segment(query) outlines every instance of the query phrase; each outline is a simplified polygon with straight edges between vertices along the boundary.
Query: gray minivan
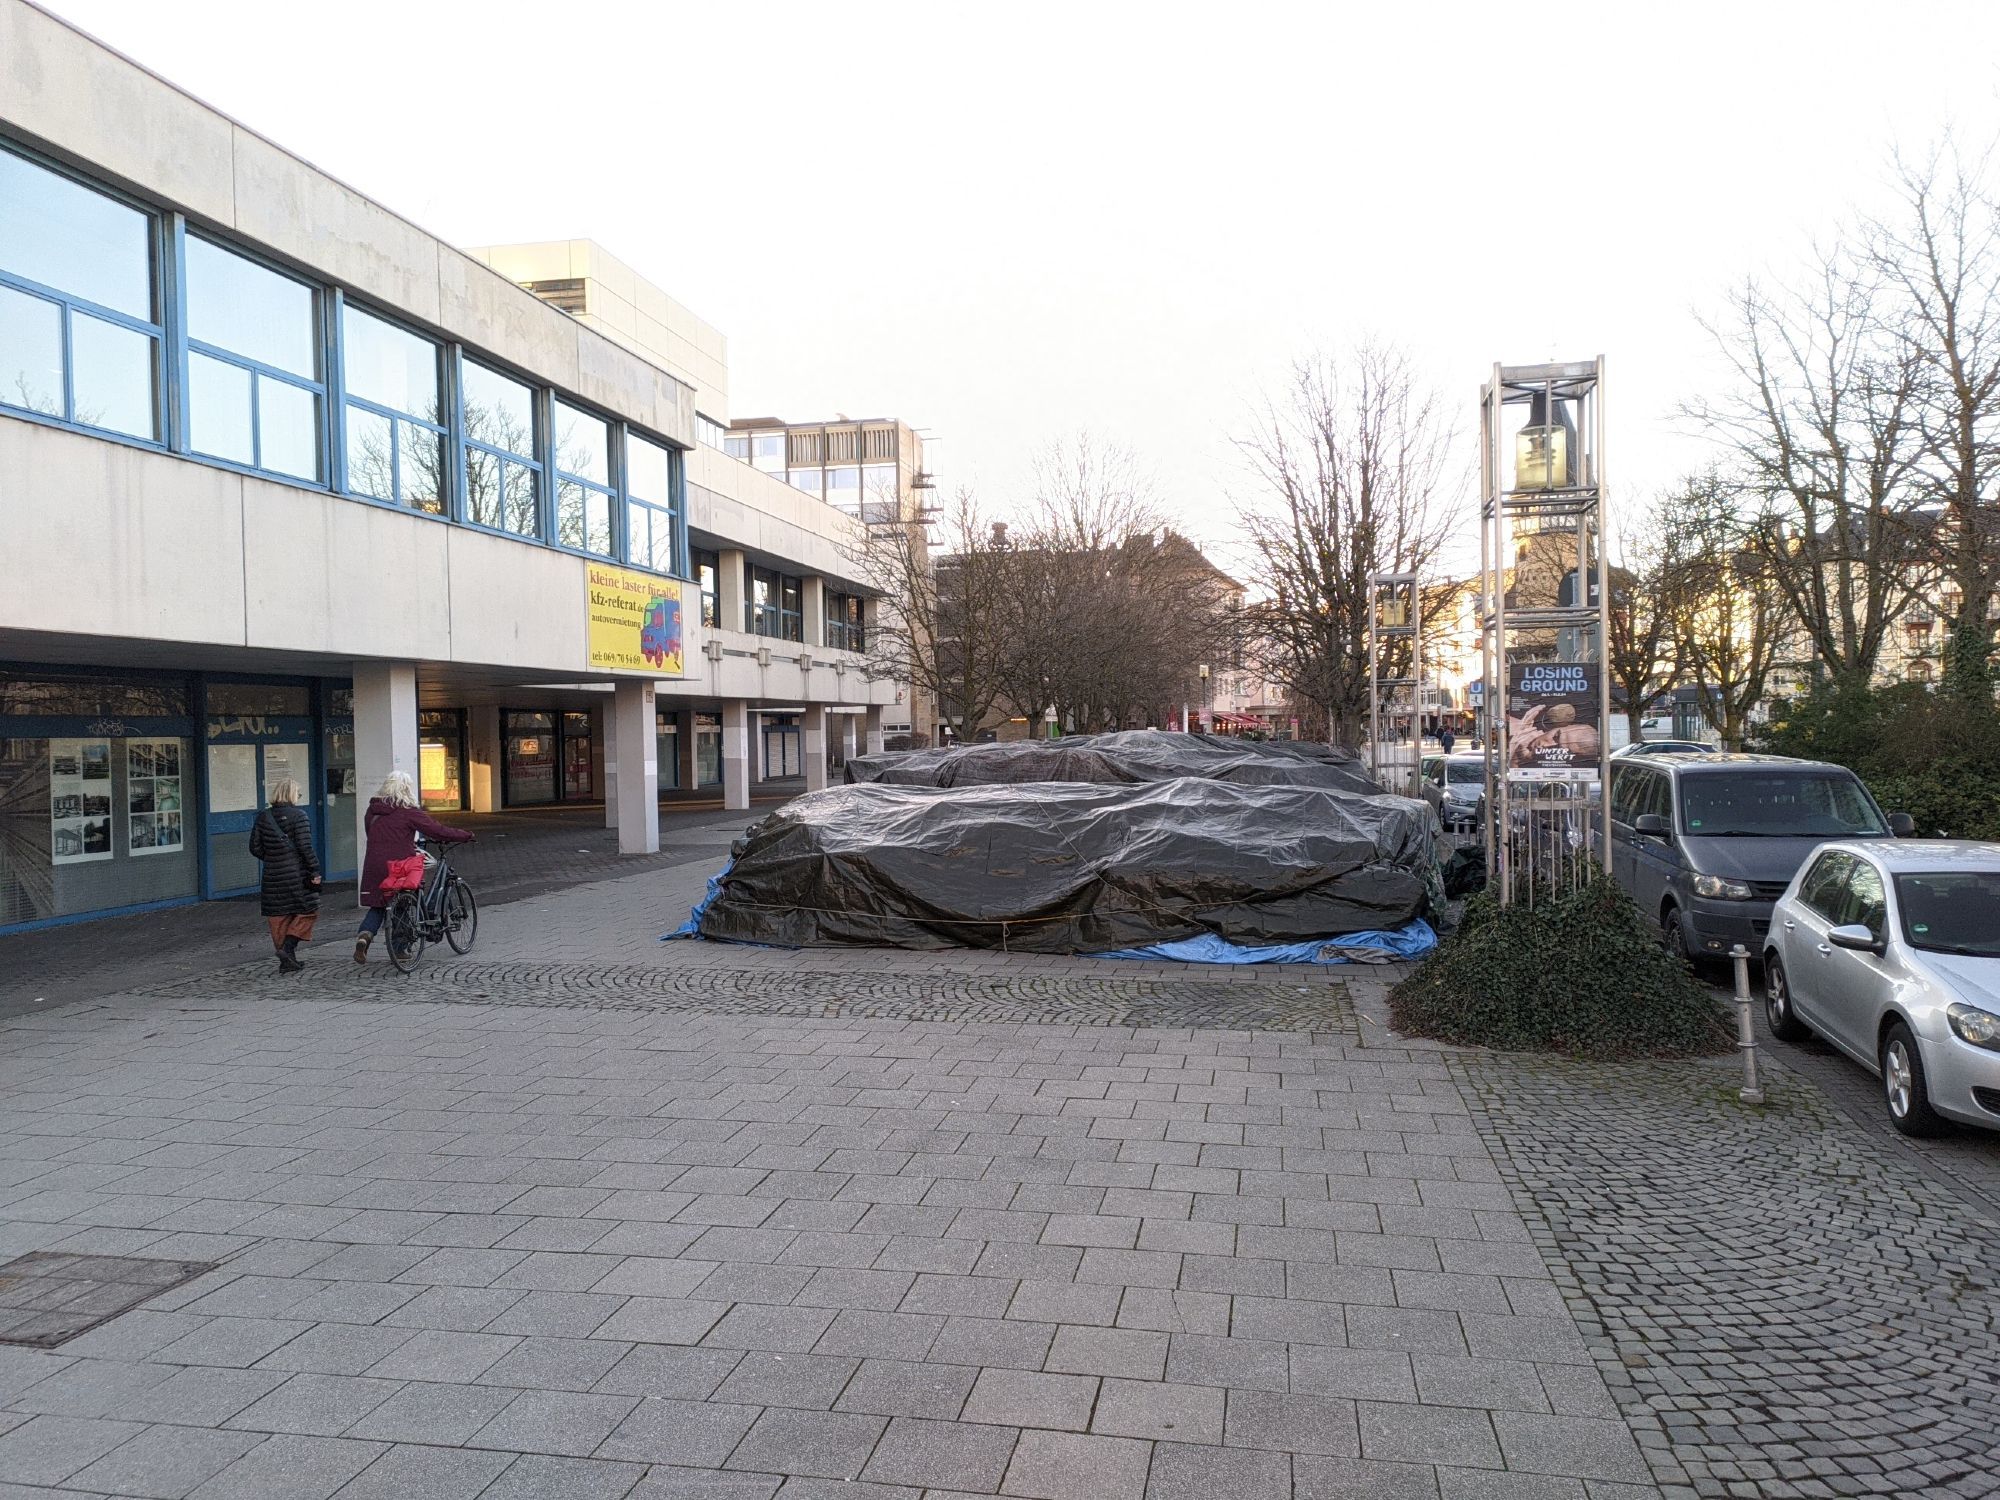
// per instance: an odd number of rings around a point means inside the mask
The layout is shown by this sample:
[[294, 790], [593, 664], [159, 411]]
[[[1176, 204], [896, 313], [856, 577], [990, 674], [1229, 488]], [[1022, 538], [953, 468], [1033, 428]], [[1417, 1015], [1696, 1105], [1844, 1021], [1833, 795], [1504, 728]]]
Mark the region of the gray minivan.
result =
[[1786, 757], [1748, 754], [1668, 754], [1614, 760], [1611, 801], [1613, 874], [1646, 915], [1658, 919], [1666, 947], [1688, 960], [1726, 957], [1739, 941], [1754, 955], [1761, 954], [1773, 904], [1815, 847], [1828, 840], [1908, 835], [1913, 825], [1902, 813], [1886, 818], [1861, 781], [1847, 768]]

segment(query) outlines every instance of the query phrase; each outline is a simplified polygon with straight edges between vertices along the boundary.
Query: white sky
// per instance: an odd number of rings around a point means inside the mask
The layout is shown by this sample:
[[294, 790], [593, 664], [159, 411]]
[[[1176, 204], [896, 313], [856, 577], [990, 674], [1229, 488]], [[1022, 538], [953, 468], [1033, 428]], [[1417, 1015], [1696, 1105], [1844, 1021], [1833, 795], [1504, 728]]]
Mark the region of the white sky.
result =
[[729, 336], [733, 415], [896, 415], [929, 432], [943, 485], [972, 484], [994, 508], [1024, 495], [1033, 449], [1079, 429], [1135, 450], [1186, 530], [1224, 544], [1246, 479], [1229, 441], [1295, 356], [1369, 332], [1406, 345], [1476, 426], [1476, 387], [1491, 364], [1607, 354], [1612, 494], [1650, 491], [1703, 461], [1704, 445], [1671, 414], [1713, 369], [1695, 314], [1747, 270], [1781, 269], [1850, 205], [1880, 195], [1890, 142], [1922, 147], [1948, 122], [1978, 142], [2000, 133], [2000, 3], [1458, 4], [678, 3], [350, 0], [335, 9], [258, 0], [46, 0], [52, 9], [444, 238], [460, 244], [590, 236]]

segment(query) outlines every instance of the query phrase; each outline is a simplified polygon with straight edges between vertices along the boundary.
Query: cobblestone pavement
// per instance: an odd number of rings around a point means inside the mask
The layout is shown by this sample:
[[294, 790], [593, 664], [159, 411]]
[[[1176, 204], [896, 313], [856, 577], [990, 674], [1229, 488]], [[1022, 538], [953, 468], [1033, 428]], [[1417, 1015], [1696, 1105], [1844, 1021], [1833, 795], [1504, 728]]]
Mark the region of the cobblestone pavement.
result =
[[1738, 1104], [1734, 1063], [1589, 1065], [1462, 1052], [1450, 1060], [1483, 1125], [1500, 1144], [1502, 1177], [1536, 1208], [1529, 1225], [1667, 1493], [1780, 1499], [1836, 1495], [2000, 1495], [2000, 1227], [1858, 1129], [1799, 1071], [1777, 1071], [1761, 1112]]

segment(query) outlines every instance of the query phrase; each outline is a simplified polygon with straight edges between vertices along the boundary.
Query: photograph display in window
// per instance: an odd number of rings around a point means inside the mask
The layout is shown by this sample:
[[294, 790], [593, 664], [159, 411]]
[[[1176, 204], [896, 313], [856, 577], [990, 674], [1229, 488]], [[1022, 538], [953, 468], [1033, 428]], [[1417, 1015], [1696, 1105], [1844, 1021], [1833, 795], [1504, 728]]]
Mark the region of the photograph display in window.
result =
[[48, 742], [50, 762], [51, 860], [58, 866], [113, 858], [111, 830], [111, 744], [109, 740], [52, 739]]
[[182, 745], [178, 738], [134, 739], [126, 741], [127, 853], [133, 856], [179, 853], [183, 846], [183, 814]]

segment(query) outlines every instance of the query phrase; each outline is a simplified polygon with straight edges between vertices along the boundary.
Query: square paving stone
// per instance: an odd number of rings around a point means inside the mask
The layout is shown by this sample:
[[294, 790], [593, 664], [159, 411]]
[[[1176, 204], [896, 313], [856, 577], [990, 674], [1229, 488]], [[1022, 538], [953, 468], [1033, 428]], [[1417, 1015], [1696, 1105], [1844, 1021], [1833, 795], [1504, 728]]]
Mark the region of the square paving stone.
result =
[[230, 1419], [230, 1427], [258, 1432], [337, 1436], [396, 1392], [400, 1382], [359, 1377], [305, 1374], [293, 1376], [281, 1386]]
[[417, 1296], [380, 1320], [389, 1325], [430, 1329], [472, 1332], [479, 1331], [525, 1295], [525, 1291], [485, 1288], [434, 1287], [422, 1290]]
[[85, 1358], [70, 1362], [66, 1367], [52, 1367], [55, 1373], [11, 1398], [9, 1405], [21, 1412], [82, 1417], [120, 1415], [127, 1402], [172, 1375], [172, 1367]]
[[1089, 1425], [1099, 1383], [1096, 1376], [1058, 1374], [1006, 1369], [981, 1370], [963, 1409], [963, 1420], [1023, 1427], [1083, 1432]]
[[128, 1420], [175, 1423], [204, 1427], [220, 1427], [232, 1416], [292, 1378], [284, 1372], [227, 1369], [187, 1368], [175, 1371], [170, 1378], [126, 1398], [119, 1415]]
[[754, 1406], [776, 1406], [829, 1410], [861, 1363], [855, 1359], [795, 1353], [752, 1352], [747, 1354], [714, 1394], [715, 1400], [745, 1403]]
[[[1439, 1500], [1438, 1482], [1430, 1466], [1418, 1464], [1394, 1464], [1360, 1459], [1299, 1454], [1293, 1458], [1293, 1500]], [[1491, 1476], [1505, 1480], [1504, 1475]]]
[[[786, 1482], [779, 1476], [692, 1470], [660, 1466], [650, 1471], [646, 1478], [629, 1496], [627, 1500], [770, 1500]], [[852, 1493], [875, 1488], [838, 1481], [809, 1481], [828, 1484], [844, 1500], [868, 1500], [866, 1493]]]
[[1106, 1378], [1102, 1385], [1090, 1425], [1092, 1433], [1187, 1443], [1220, 1443], [1223, 1439], [1224, 1393], [1220, 1388]]
[[[1139, 1440], [1045, 1431], [1022, 1431], [1001, 1486], [1001, 1493], [1030, 1500], [1138, 1500], [1145, 1494], [1151, 1445]], [[1226, 1491], [1217, 1491], [1201, 1500], [1213, 1500]]]
[[958, 1419], [979, 1372], [964, 1366], [882, 1359], [864, 1360], [835, 1401], [835, 1410], [890, 1416], [909, 1416], [943, 1420]]
[[629, 1255], [618, 1263], [588, 1289], [603, 1294], [668, 1298], [688, 1297], [716, 1267], [713, 1262], [693, 1261]]
[[1277, 1391], [1286, 1391], [1290, 1386], [1286, 1344], [1276, 1342], [1176, 1334], [1170, 1336], [1170, 1349], [1165, 1378], [1179, 1383]]
[[624, 1305], [626, 1299], [581, 1292], [540, 1290], [528, 1292], [484, 1327], [483, 1332], [496, 1335], [527, 1335], [582, 1338], [590, 1335]]
[[1648, 1482], [1652, 1476], [1630, 1432], [1622, 1421], [1603, 1419], [1495, 1411], [1492, 1419], [1509, 1468], [1522, 1472], [1640, 1483]]
[[967, 1491], [991, 1491], [1000, 1483], [1014, 1448], [1016, 1432], [1008, 1427], [904, 1417], [892, 1419], [861, 1474], [864, 1480], [922, 1488]]
[[1418, 1354], [1410, 1358], [1421, 1398], [1426, 1404], [1538, 1413], [1551, 1409], [1536, 1365], [1526, 1361]]
[[464, 1444], [512, 1401], [516, 1393], [507, 1388], [414, 1382], [406, 1384], [358, 1420], [345, 1434], [351, 1437], [405, 1443]]
[[184, 1426], [158, 1426], [140, 1434], [70, 1477], [69, 1488], [167, 1500], [178, 1500], [265, 1440], [261, 1434], [216, 1431]]
[[858, 1357], [923, 1358], [942, 1329], [944, 1320], [935, 1316], [847, 1309], [839, 1311], [813, 1350], [821, 1354]]
[[620, 1423], [639, 1401], [633, 1397], [532, 1390], [523, 1392], [467, 1442], [472, 1446], [571, 1456], [589, 1456]]
[[413, 1329], [341, 1324], [321, 1324], [307, 1330], [257, 1363], [259, 1368], [326, 1374], [358, 1375], [376, 1365], [416, 1335]]
[[593, 1331], [593, 1338], [667, 1344], [697, 1344], [729, 1310], [728, 1303], [635, 1296]]
[[1484, 1410], [1361, 1401], [1357, 1405], [1362, 1457], [1392, 1461], [1468, 1467], [1503, 1468], [1503, 1460], [1489, 1413]]
[[1248, 1449], [1164, 1444], [1155, 1445], [1145, 1500], [1272, 1500], [1288, 1500], [1292, 1493], [1291, 1459], [1289, 1454]]
[[773, 1409], [762, 1414], [727, 1461], [727, 1468], [848, 1480], [857, 1478], [888, 1421], [882, 1417], [862, 1414], [809, 1412]]
[[281, 1434], [267, 1439], [193, 1492], [194, 1500], [326, 1500], [387, 1451], [385, 1443]]
[[980, 1317], [997, 1319], [1008, 1313], [1018, 1283], [1010, 1279], [975, 1276], [956, 1276], [926, 1273], [918, 1275], [899, 1309], [907, 1312]]
[[1226, 1442], [1232, 1446], [1355, 1457], [1361, 1453], [1354, 1402], [1311, 1395], [1241, 1390], [1229, 1392]]
[[805, 1353], [811, 1350], [835, 1320], [836, 1310], [826, 1308], [769, 1306], [739, 1303], [712, 1328], [703, 1341], [705, 1346], [776, 1352]]
[[162, 1363], [249, 1368], [311, 1327], [301, 1322], [254, 1318], [217, 1317], [190, 1333], [160, 1348], [152, 1358]]
[[591, 1387], [596, 1392], [694, 1400], [707, 1399], [745, 1356], [741, 1351], [641, 1344], [635, 1347]]
[[1079, 1284], [1067, 1281], [1022, 1281], [1005, 1313], [1009, 1319], [1107, 1327], [1115, 1324], [1122, 1293], [1121, 1288], [1114, 1285]]
[[38, 1415], [0, 1436], [0, 1475], [16, 1482], [33, 1485], [55, 1485], [144, 1430], [140, 1424], [118, 1421]]
[[596, 1457], [699, 1467], [719, 1467], [756, 1420], [760, 1408], [717, 1401], [694, 1402], [654, 1398], [641, 1400], [593, 1452]]
[[506, 1453], [404, 1444], [391, 1449], [336, 1494], [336, 1500], [475, 1500], [513, 1462], [514, 1456]]
[[480, 1493], [479, 1500], [622, 1500], [645, 1475], [644, 1465], [612, 1461], [526, 1455], [517, 1458], [488, 1489]]
[[472, 1380], [521, 1343], [518, 1337], [423, 1329], [366, 1372], [379, 1378], [423, 1380], [446, 1383], [464, 1383]]
[[1419, 1391], [1411, 1370], [1412, 1356], [1396, 1351], [1351, 1349], [1301, 1344], [1290, 1349], [1292, 1391], [1327, 1397], [1362, 1398], [1393, 1401], [1417, 1401]]
[[625, 1357], [631, 1346], [599, 1339], [583, 1340], [543, 1338], [528, 1338], [477, 1376], [477, 1383], [531, 1390], [590, 1390]]
[[1159, 1380], [1165, 1369], [1169, 1336], [1155, 1332], [1071, 1326], [1058, 1328], [1045, 1368], [1058, 1373], [1109, 1375], [1141, 1380]]
[[935, 1362], [1038, 1370], [1044, 1365], [1055, 1334], [1055, 1326], [1047, 1323], [956, 1317], [947, 1320], [928, 1357]]

